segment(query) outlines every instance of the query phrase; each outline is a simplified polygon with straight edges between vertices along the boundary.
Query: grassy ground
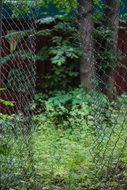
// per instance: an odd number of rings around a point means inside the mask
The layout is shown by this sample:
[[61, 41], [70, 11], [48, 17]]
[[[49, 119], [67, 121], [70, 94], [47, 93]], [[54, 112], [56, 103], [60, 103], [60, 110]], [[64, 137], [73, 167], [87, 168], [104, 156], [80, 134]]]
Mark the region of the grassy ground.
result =
[[[125, 140], [127, 137], [126, 130], [127, 126], [124, 126], [122, 132], [117, 127], [117, 132], [113, 132], [112, 130], [106, 130], [107, 137], [103, 137], [103, 141], [98, 138], [98, 142], [100, 141], [100, 143], [93, 143], [96, 139], [93, 138], [87, 125], [82, 129], [74, 129], [63, 131], [52, 128], [46, 128], [42, 125], [36, 133], [35, 138], [35, 142], [34, 146], [36, 151], [35, 152], [36, 168], [40, 176], [42, 176], [42, 185], [48, 189], [52, 189], [71, 190], [78, 189], [76, 190], [95, 189], [99, 189], [108, 190], [108, 185], [112, 186], [112, 188], [117, 190], [117, 186], [119, 181], [119, 176], [123, 180], [120, 190], [127, 190], [127, 185], [126, 176], [127, 174], [125, 170], [125, 162], [127, 165], [127, 160], [125, 144]], [[118, 137], [121, 133], [123, 139], [118, 139]], [[108, 170], [110, 176], [110, 177], [106, 175]], [[118, 163], [115, 169], [114, 165]], [[121, 149], [124, 145], [124, 150]], [[112, 176], [112, 171], [114, 173]], [[118, 168], [121, 167], [121, 169]]]
[[[32, 188], [31, 185], [32, 184], [37, 187], [40, 187], [47, 190], [95, 190], [93, 189], [102, 190], [108, 190], [109, 181], [111, 186], [113, 186], [112, 190], [117, 190], [118, 181], [123, 179], [121, 188], [118, 190], [126, 190], [127, 188], [126, 170], [127, 160], [127, 154], [126, 156], [127, 148], [124, 143], [127, 136], [126, 130], [127, 126], [124, 126], [122, 132], [120, 128], [117, 127], [117, 131], [113, 132], [110, 130], [106, 130], [107, 137], [103, 138], [103, 141], [98, 137], [98, 143], [96, 143], [96, 139], [92, 136], [89, 128], [86, 124], [83, 128], [78, 129], [77, 128], [64, 130], [62, 129], [57, 129], [52, 126], [46, 126], [42, 124], [38, 127], [36, 129], [33, 134], [31, 140], [31, 135], [29, 136], [14, 138], [7, 139], [8, 143], [8, 148], [6, 152], [2, 157], [4, 161], [2, 165], [2, 177], [3, 183], [7, 184], [7, 189], [19, 189], [23, 190]], [[28, 154], [33, 152], [34, 149], [34, 161], [30, 159], [32, 156]], [[33, 161], [34, 162], [35, 174], [32, 168]], [[122, 138], [118, 139], [118, 137], [121, 133]], [[115, 169], [116, 162], [118, 164]], [[107, 177], [107, 170], [109, 174]], [[122, 149], [124, 145], [124, 150]]]
[[2, 139], [1, 152], [1, 189], [16, 190], [30, 190], [34, 189], [45, 190], [127, 190], [127, 127], [126, 106], [125, 105], [119, 109], [110, 111], [110, 108], [102, 114], [102, 107], [101, 111], [93, 115], [89, 115], [88, 111], [89, 107], [85, 105], [71, 108], [68, 114], [68, 110], [62, 107], [58, 108], [57, 105], [57, 111], [52, 109], [35, 117], [35, 123], [32, 130], [28, 134], [28, 130], [23, 130], [20, 119], [17, 119], [16, 126], [7, 124], [2, 132], [1, 139]]

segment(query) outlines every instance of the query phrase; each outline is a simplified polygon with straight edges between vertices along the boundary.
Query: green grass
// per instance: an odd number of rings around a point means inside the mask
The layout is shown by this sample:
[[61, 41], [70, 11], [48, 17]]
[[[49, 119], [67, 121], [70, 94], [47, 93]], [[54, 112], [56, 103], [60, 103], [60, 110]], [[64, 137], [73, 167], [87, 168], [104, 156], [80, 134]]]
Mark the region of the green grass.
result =
[[[54, 190], [127, 190], [127, 123], [126, 102], [119, 107], [114, 104], [108, 107], [100, 107], [92, 104], [88, 105], [87, 104], [77, 105], [68, 108], [64, 106], [58, 105], [54, 107], [50, 105], [50, 109], [47, 110], [39, 115], [35, 116], [35, 120], [33, 128], [30, 133], [24, 127], [24, 121], [16, 115], [17, 119], [12, 125], [6, 121], [7, 117], [3, 118], [6, 124], [3, 129], [1, 137], [2, 141], [1, 147], [1, 182], [3, 189], [14, 190], [31, 190], [35, 189]], [[13, 125], [13, 129], [9, 127]], [[13, 117], [11, 121], [15, 120]]]
[[[127, 137], [127, 125], [124, 125], [122, 132], [118, 125], [114, 133], [110, 128], [105, 131], [106, 135], [103, 134], [103, 142], [102, 137], [99, 133], [98, 142], [96, 142], [97, 137], [92, 137], [90, 127], [86, 125], [80, 128], [69, 129], [65, 130], [61, 129], [56, 129], [53, 125], [47, 126], [41, 123], [32, 134], [32, 139], [29, 139], [29, 136], [21, 136], [17, 138], [12, 137], [8, 138], [8, 151], [2, 157], [4, 160], [2, 167], [2, 171], [4, 175], [3, 182], [7, 185], [8, 189], [19, 189], [23, 190], [27, 189], [31, 189], [31, 184], [34, 184], [35, 187], [42, 187], [48, 190], [89, 190], [95, 190], [93, 189], [102, 190], [108, 190], [107, 186], [108, 182], [104, 182], [105, 174], [103, 177], [97, 172], [103, 164], [108, 164], [108, 170], [112, 172], [114, 165], [120, 157], [119, 164], [120, 162], [123, 171], [119, 171], [118, 175], [124, 177], [124, 185], [125, 183], [125, 177], [127, 174], [124, 167], [127, 166], [127, 154], [126, 156], [127, 149], [125, 146], [123, 151], [122, 148], [124, 144]], [[31, 153], [34, 149], [34, 161], [35, 173], [31, 174], [32, 170], [32, 161], [29, 156], [29, 148]], [[118, 176], [112, 176], [110, 180], [112, 185], [115, 186], [118, 184]], [[106, 172], [107, 167], [103, 167], [103, 172]], [[93, 161], [96, 156], [98, 164]], [[124, 187], [119, 190], [126, 190], [126, 187], [122, 186]], [[118, 138], [120, 133], [123, 138]], [[30, 146], [28, 146], [30, 142]]]
[[[127, 125], [124, 125], [122, 131], [117, 125], [115, 133], [111, 130], [107, 129], [105, 132], [105, 138], [103, 134], [103, 142], [102, 137], [98, 138], [98, 142], [93, 143], [96, 139], [91, 134], [89, 127], [87, 125], [82, 128], [78, 129], [70, 129], [63, 131], [62, 129], [56, 130], [53, 126], [47, 127], [41, 125], [39, 129], [35, 134], [34, 138], [35, 144], [34, 143], [35, 153], [35, 160], [37, 173], [42, 177], [43, 185], [49, 189], [73, 190], [75, 189], [80, 190], [87, 189], [98, 189], [101, 185], [106, 187], [107, 183], [103, 184], [102, 185], [101, 178], [98, 173], [100, 166], [96, 164], [93, 160], [97, 155], [99, 150], [99, 156], [104, 159], [98, 159], [98, 163], [104, 164], [108, 164], [108, 169], [111, 170], [114, 168], [113, 164], [117, 163], [119, 159], [127, 164], [127, 156], [126, 154], [127, 148], [122, 149], [123, 146], [127, 137]], [[118, 179], [116, 175], [112, 182], [116, 185]], [[106, 171], [107, 167], [103, 167], [103, 171]], [[118, 138], [120, 134], [123, 138]], [[118, 174], [121, 175], [121, 173]]]
[[90, 149], [92, 145], [92, 141], [88, 128], [86, 127], [84, 131], [74, 130], [69, 130], [69, 129], [65, 131], [59, 130], [54, 129], [53, 127], [49, 128], [44, 128], [46, 127], [42, 125], [38, 131], [35, 136], [35, 142], [34, 146], [36, 151], [35, 152], [36, 168], [39, 174], [43, 178], [44, 182], [44, 186], [49, 186], [49, 183], [50, 184], [52, 188], [56, 188], [57, 190], [60, 184], [60, 189], [75, 189], [76, 181], [84, 181], [83, 184], [88, 183], [87, 179], [90, 174], [89, 171], [89, 167], [93, 168], [95, 166], [92, 162], [92, 158], [90, 154]]

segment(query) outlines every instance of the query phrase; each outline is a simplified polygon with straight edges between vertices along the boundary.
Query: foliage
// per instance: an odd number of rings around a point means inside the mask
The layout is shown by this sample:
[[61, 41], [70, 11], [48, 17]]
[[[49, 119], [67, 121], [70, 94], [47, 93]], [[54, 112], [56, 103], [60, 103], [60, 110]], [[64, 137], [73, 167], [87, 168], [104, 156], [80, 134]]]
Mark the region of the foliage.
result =
[[[41, 8], [46, 7], [50, 4], [54, 4], [58, 9], [64, 9], [68, 12], [69, 12], [73, 9], [77, 9], [78, 5], [78, 1], [76, 0], [62, 0], [64, 1], [58, 0], [36, 0], [36, 2], [34, 1], [25, 1], [21, 2], [20, 0], [3, 0], [3, 3], [7, 4], [8, 2], [12, 7], [14, 15], [19, 15], [21, 13], [28, 13], [32, 10], [30, 9], [34, 7], [39, 7]], [[103, 4], [103, 0], [94, 0], [93, 2], [95, 6], [101, 7]], [[17, 7], [14, 6], [16, 5]], [[18, 8], [20, 9], [17, 9]]]
[[[47, 75], [44, 88], [52, 90], [54, 89], [59, 90], [66, 89], [74, 83], [70, 81], [78, 80], [76, 84], [80, 83], [79, 82], [77, 77], [79, 74], [79, 67], [80, 58], [82, 51], [80, 48], [78, 27], [75, 16], [69, 18], [68, 15], [60, 15], [55, 18], [50, 17], [38, 20], [42, 24], [52, 24], [54, 28], [50, 29], [46, 29], [50, 26], [48, 25], [44, 31], [39, 30], [38, 34], [51, 39], [51, 42], [49, 48], [48, 46], [44, 47], [39, 51], [38, 56], [41, 60], [46, 61], [50, 60], [52, 64], [52, 74]], [[103, 16], [103, 11], [97, 10], [104, 4], [100, 5], [98, 1], [96, 5], [98, 7], [100, 7], [95, 9], [93, 17], [95, 23], [94, 34], [95, 49], [97, 53], [95, 55], [96, 59], [98, 63], [96, 66], [97, 75], [103, 80], [101, 75], [104, 73], [111, 74], [107, 72], [112, 69], [114, 70], [120, 67], [124, 67], [124, 65], [118, 63], [123, 60], [125, 56], [119, 49], [116, 51], [111, 48], [104, 48], [109, 46], [105, 45], [112, 41], [112, 37], [114, 30], [114, 26], [105, 26], [103, 20], [104, 14]], [[100, 83], [100, 81], [97, 82]]]
[[32, 147], [31, 143], [32, 143], [31, 139], [31, 135], [28, 131], [28, 128], [26, 128], [27, 120], [20, 112], [19, 114], [13, 115], [6, 115], [2, 114], [0, 115], [1, 131], [1, 143], [0, 147], [1, 175], [1, 188], [4, 189], [25, 189], [33, 187], [34, 176], [31, 153], [32, 149], [30, 148]]
[[[125, 95], [110, 101], [106, 95], [94, 90], [86, 94], [82, 88], [73, 89], [72, 84], [73, 80], [77, 78], [78, 74], [77, 69], [79, 66], [79, 59], [81, 52], [79, 45], [77, 24], [74, 20], [76, 17], [70, 18], [65, 15], [53, 17], [43, 19], [39, 19], [37, 23], [53, 26], [49, 29], [36, 31], [36, 35], [46, 37], [50, 40], [51, 44], [41, 49], [36, 58], [45, 61], [50, 61], [52, 64], [52, 74], [46, 76], [46, 94], [36, 94], [36, 101], [31, 105], [34, 112], [34, 127], [30, 130], [27, 128], [28, 118], [19, 113], [11, 116], [0, 114], [1, 136], [1, 143], [0, 147], [1, 161], [1, 187], [4, 189], [15, 189], [19, 190], [36, 189], [59, 190], [70, 190], [74, 189], [81, 190], [100, 190], [109, 189], [110, 183], [113, 189], [117, 189], [119, 180], [121, 184], [120, 190], [127, 190], [127, 159], [125, 142], [127, 141], [127, 96]], [[38, 2], [33, 1], [32, 5], [30, 1], [10, 1], [15, 16], [19, 16], [21, 12], [25, 13], [29, 13], [32, 6], [47, 6], [50, 2], [56, 4], [58, 8], [65, 8], [69, 12], [72, 7], [77, 8], [77, 3], [75, 0], [49, 1], [38, 0]], [[117, 61], [122, 59], [124, 55], [114, 53], [111, 49], [105, 50], [101, 49], [98, 53], [97, 58], [101, 64], [98, 66], [104, 70], [108, 67], [115, 66]], [[94, 20], [97, 25], [94, 34], [96, 40], [101, 40], [105, 42], [110, 41], [112, 36], [113, 28], [102, 26], [102, 19], [103, 13], [99, 14], [96, 10]], [[21, 51], [15, 52], [2, 60], [2, 64], [18, 55], [25, 59], [33, 56], [30, 51], [24, 55]], [[21, 31], [4, 36], [9, 42], [15, 35], [19, 38], [29, 36], [30, 31]], [[12, 80], [19, 70], [15, 70], [9, 75], [8, 88], [12, 84]], [[0, 103], [8, 106], [12, 106], [11, 102], [0, 99]], [[98, 6], [102, 6], [101, 0], [95, 0], [94, 3]], [[25, 76], [21, 81], [29, 88], [29, 84], [26, 85], [27, 78]], [[18, 79], [14, 79], [13, 87], [18, 83]], [[34, 157], [31, 156], [31, 150], [34, 150]], [[21, 91], [24, 92], [23, 86]], [[34, 164], [34, 170], [32, 167]]]
[[[61, 89], [69, 90], [73, 87], [79, 85], [79, 74], [80, 76], [79, 68], [80, 56], [82, 53], [79, 42], [78, 23], [77, 25], [76, 19], [77, 19], [75, 15], [69, 17], [66, 10], [66, 14], [61, 13], [55, 17], [48, 17], [38, 20], [38, 24], [43, 24], [47, 26], [46, 29], [42, 30], [36, 31], [36, 36], [42, 36], [47, 39], [49, 43], [39, 51], [37, 55], [33, 57], [32, 52], [15, 51], [9, 55], [1, 59], [1, 64], [3, 64], [17, 56], [24, 60], [25, 59], [30, 58], [36, 60], [40, 59], [44, 62], [52, 62], [52, 69], [51, 73], [50, 73], [45, 76], [39, 76], [38, 83], [41, 83], [42, 78], [44, 82], [43, 87], [47, 93], [54, 90], [63, 90]], [[94, 0], [94, 13], [93, 17], [95, 22], [94, 35], [95, 44], [97, 47], [95, 56], [98, 63], [96, 67], [97, 74], [101, 80], [96, 80], [99, 84], [102, 79], [103, 84], [103, 79], [102, 75], [112, 69], [116, 70], [115, 69], [123, 65], [116, 64], [121, 61], [125, 56], [120, 50], [116, 52], [110, 48], [103, 48], [106, 43], [112, 40], [112, 35], [114, 30], [113, 26], [109, 27], [104, 25], [103, 20], [104, 14], [103, 16], [104, 3], [100, 0]], [[16, 36], [19, 40], [22, 37], [28, 37], [34, 31], [25, 30], [27, 31], [22, 31], [14, 32], [5, 36], [7, 41], [11, 40]], [[52, 3], [59, 7], [60, 11], [64, 5], [68, 10], [71, 4], [73, 8], [77, 6], [75, 0], [73, 1], [53, 1]], [[37, 7], [39, 2], [39, 7], [48, 5], [50, 2], [49, 0], [44, 2], [45, 1], [37, 1]], [[25, 7], [30, 7], [35, 5], [33, 1], [33, 5], [26, 1], [22, 6]], [[18, 0], [18, 6], [20, 6], [20, 2]]]
[[[96, 17], [95, 23], [97, 23], [97, 26], [95, 30], [94, 31], [95, 37], [97, 44], [98, 47], [99, 45], [99, 49], [97, 46], [97, 52], [98, 52], [95, 56], [99, 63], [99, 68], [105, 71], [105, 70], [109, 68], [110, 69], [115, 69], [119, 67], [122, 67], [122, 63], [120, 66], [118, 63], [123, 60], [123, 59], [125, 56], [119, 48], [117, 49], [119, 50], [115, 51], [111, 48], [104, 48], [104, 45], [110, 43], [112, 41], [112, 37], [114, 30], [114, 26], [108, 27], [110, 26], [104, 26], [103, 21], [102, 23], [102, 18], [97, 19]], [[99, 21], [99, 25], [98, 23]]]
[[[126, 111], [127, 107], [126, 105], [127, 97], [123, 95], [112, 102], [109, 101], [107, 97], [94, 91], [84, 96], [84, 93], [82, 88], [67, 93], [63, 92], [59, 92], [53, 97], [48, 99], [45, 103], [45, 111], [36, 116], [35, 117], [35, 124], [38, 125], [37, 140], [35, 138], [36, 146], [39, 148], [35, 155], [38, 170], [40, 176], [44, 176], [44, 187], [58, 189], [73, 189], [75, 188], [80, 190], [85, 189], [94, 189], [98, 190], [111, 188], [107, 185], [111, 185], [114, 190], [117, 187], [119, 179], [123, 179], [121, 189], [126, 189], [126, 184], [127, 182], [125, 169], [127, 166], [127, 160], [125, 143], [127, 137], [126, 133], [127, 129]], [[108, 165], [109, 178], [106, 178], [107, 167]], [[38, 161], [38, 158], [40, 154], [42, 155]], [[91, 159], [93, 158], [97, 161], [95, 162]], [[38, 147], [38, 143], [40, 144], [41, 148]], [[121, 136], [122, 134], [122, 138], [118, 138]], [[77, 151], [77, 145], [79, 148]], [[118, 165], [118, 159], [120, 160]], [[84, 156], [87, 155], [87, 158]]]
[[64, 1], [56, 0], [43, 0], [29, 1], [25, 1], [21, 2], [20, 0], [11, 1], [13, 0], [3, 0], [3, 3], [8, 4], [9, 4], [9, 7], [10, 5], [13, 12], [13, 15], [16, 16], [20, 16], [27, 13], [27, 14], [32, 12], [32, 9], [35, 8], [35, 11], [37, 7], [42, 8], [49, 6], [47, 5], [52, 4], [54, 4], [57, 8], [61, 9], [65, 9], [66, 11], [71, 12], [69, 11], [73, 8], [76, 8], [77, 6], [77, 1], [75, 0], [62, 0]]
[[[29, 157], [27, 157], [27, 150], [26, 143], [28, 138], [26, 133], [21, 133], [21, 125], [24, 121], [22, 115], [16, 116], [6, 117], [5, 120], [6, 125], [3, 126], [2, 139], [2, 145], [9, 147], [1, 153], [2, 164], [1, 168], [2, 174], [2, 186], [5, 187], [20, 189], [28, 189], [32, 187], [34, 181], [34, 187], [49, 189], [58, 189], [62, 190], [71, 189], [76, 189], [80, 190], [84, 189], [89, 190], [93, 190], [108, 189], [110, 182], [114, 190], [118, 184], [119, 178], [121, 178], [121, 190], [126, 190], [126, 184], [127, 182], [126, 175], [127, 160], [125, 143], [127, 136], [126, 130], [127, 126], [126, 108], [127, 96], [122, 96], [111, 102], [110, 102], [106, 96], [93, 92], [84, 96], [82, 89], [77, 89], [67, 94], [63, 92], [63, 94], [57, 93], [54, 98], [51, 98], [45, 102], [45, 111], [34, 116], [34, 126], [31, 132], [32, 138], [32, 146], [34, 150], [34, 166], [36, 169], [36, 176], [29, 167]], [[106, 165], [108, 165], [108, 170], [110, 177], [106, 179], [106, 173], [107, 169]], [[123, 138], [118, 138], [120, 134]], [[118, 165], [118, 159], [120, 160]]]
[[[44, 47], [38, 52], [37, 57], [43, 61], [51, 62], [52, 64], [52, 73], [51, 73], [46, 76], [42, 77], [47, 80], [45, 80], [45, 89], [47, 89], [54, 90], [54, 89], [58, 90], [67, 89], [73, 85], [73, 81], [76, 80], [79, 74], [78, 70], [79, 64], [79, 57], [81, 54], [81, 52], [78, 46], [78, 32], [75, 26], [76, 22], [75, 24], [74, 18], [70, 18], [66, 15], [62, 15], [64, 16], [56, 16], [56, 18], [51, 18], [51, 17], [44, 19], [39, 19], [38, 23], [48, 24], [45, 30], [39, 30], [36, 35], [42, 36], [51, 40], [49, 42], [50, 45]], [[49, 24], [54, 26], [50, 29], [47, 29], [49, 25]]]
[[[73, 128], [73, 124], [75, 120], [76, 123], [76, 118], [73, 118], [71, 122], [70, 119], [72, 116], [71, 114], [73, 110], [78, 111], [74, 114], [78, 119], [78, 114], [80, 114], [80, 108], [83, 115], [83, 119], [82, 117], [83, 121], [84, 119], [91, 123], [93, 123], [101, 127], [103, 121], [106, 126], [106, 120], [108, 124], [110, 122], [105, 114], [106, 111], [107, 113], [110, 105], [110, 103], [107, 97], [102, 94], [98, 93], [97, 91], [93, 91], [85, 95], [84, 96], [84, 91], [81, 87], [71, 91], [67, 93], [63, 91], [64, 92], [58, 92], [54, 94], [54, 97], [48, 98], [49, 99], [41, 104], [40, 105], [40, 109], [42, 105], [42, 110], [46, 110], [46, 112], [42, 115], [46, 116], [45, 120], [50, 122], [54, 122], [54, 124], [57, 128], [61, 128], [61, 127], [65, 129], [69, 128]], [[95, 119], [98, 114], [97, 120]], [[80, 120], [82, 118], [79, 116]], [[96, 129], [96, 126], [93, 127]]]
[[[126, 129], [126, 120], [123, 124], [122, 134], [123, 139], [119, 139], [119, 134], [121, 130], [118, 125], [114, 126], [118, 123], [122, 122], [125, 115], [123, 116], [124, 108], [120, 115], [117, 111], [110, 110], [112, 106], [108, 109], [104, 111], [103, 115], [105, 115], [105, 120], [101, 120], [101, 122], [97, 124], [96, 122], [101, 118], [99, 110], [97, 114], [97, 108], [93, 109], [95, 114], [88, 114], [89, 110], [87, 105], [83, 102], [81, 106], [74, 105], [72, 108], [68, 107], [68, 109], [62, 105], [58, 105], [57, 108], [53, 109], [55, 105], [51, 105], [47, 107], [46, 113], [36, 117], [39, 119], [39, 129], [37, 133], [36, 145], [39, 151], [35, 155], [36, 162], [40, 154], [42, 155], [38, 161], [37, 167], [40, 175], [44, 177], [44, 188], [45, 186], [49, 189], [88, 189], [108, 189], [108, 178], [106, 182], [103, 175], [107, 169], [106, 167], [102, 168], [101, 167], [101, 164], [108, 164], [108, 170], [112, 173], [114, 171], [114, 175], [109, 180], [114, 188], [117, 186], [119, 175], [124, 179], [121, 186], [124, 189], [126, 189], [126, 174], [122, 177], [123, 173], [126, 169], [123, 167], [127, 167], [126, 156], [126, 150], [125, 146], [121, 157], [119, 157], [120, 152], [121, 154], [121, 149], [124, 145], [125, 140], [127, 136]], [[119, 170], [119, 167], [114, 169], [114, 166], [118, 159], [121, 159], [121, 166], [123, 168], [123, 172]], [[92, 158], [99, 159], [96, 166]], [[117, 146], [113, 146], [117, 140], [118, 140]], [[101, 169], [101, 171], [98, 176], [97, 172]], [[111, 158], [110, 165], [108, 162]], [[111, 149], [114, 153], [112, 155]], [[97, 128], [93, 128], [94, 125]], [[43, 131], [41, 136], [41, 130]], [[49, 179], [50, 183], [47, 183]], [[116, 171], [118, 169], [118, 174]], [[48, 171], [46, 173], [43, 171]], [[40, 146], [37, 144], [40, 143]], [[113, 130], [115, 127], [115, 131]], [[107, 102], [106, 105], [107, 108]]]

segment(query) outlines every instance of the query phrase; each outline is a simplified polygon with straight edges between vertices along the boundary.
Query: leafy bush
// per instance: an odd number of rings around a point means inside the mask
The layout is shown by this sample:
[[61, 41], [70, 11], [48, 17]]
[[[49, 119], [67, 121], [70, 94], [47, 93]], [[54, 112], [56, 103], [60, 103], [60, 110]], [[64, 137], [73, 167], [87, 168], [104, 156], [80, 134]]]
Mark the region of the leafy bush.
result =
[[[78, 88], [76, 89], [71, 91], [67, 93], [63, 91], [64, 92], [56, 92], [54, 95], [54, 97], [48, 98], [48, 100], [44, 102], [43, 103], [43, 108], [45, 108], [46, 112], [42, 113], [43, 117], [42, 118], [46, 117], [45, 119], [49, 121], [53, 122], [54, 120], [54, 124], [58, 129], [61, 125], [62, 127], [64, 126], [63, 122], [67, 122], [65, 128], [72, 128], [74, 127], [71, 121], [68, 120], [74, 115], [75, 117], [75, 114], [78, 120], [77, 114], [81, 114], [83, 118], [81, 118], [85, 121], [86, 119], [87, 121], [96, 113], [97, 115], [97, 112], [102, 115], [102, 118], [99, 119], [101, 119], [105, 117], [105, 112], [108, 108], [110, 104], [110, 103], [107, 97], [102, 94], [97, 93], [99, 92], [93, 91], [88, 94], [84, 95], [84, 92], [82, 88]], [[73, 120], [74, 122], [76, 118], [73, 118]]]
[[[65, 14], [66, 15], [59, 15], [54, 18], [55, 17], [49, 17], [41, 19], [37, 21], [42, 24], [47, 24], [47, 25], [46, 29], [45, 29], [37, 31], [37, 35], [42, 36], [43, 36], [48, 39], [50, 39], [49, 43], [50, 45], [42, 47], [38, 53], [37, 54], [37, 58], [43, 61], [50, 61], [52, 66], [52, 72], [46, 75], [41, 77], [45, 79], [44, 89], [45, 87], [46, 91], [53, 90], [71, 89], [71, 86], [75, 86], [75, 83], [78, 84], [79, 72], [79, 56], [81, 55], [81, 51], [77, 45], [79, 42], [78, 36], [78, 32], [76, 26], [75, 18], [69, 17]], [[49, 27], [50, 25], [50, 29], [47, 29]], [[76, 81], [78, 82], [74, 82], [74, 80]]]

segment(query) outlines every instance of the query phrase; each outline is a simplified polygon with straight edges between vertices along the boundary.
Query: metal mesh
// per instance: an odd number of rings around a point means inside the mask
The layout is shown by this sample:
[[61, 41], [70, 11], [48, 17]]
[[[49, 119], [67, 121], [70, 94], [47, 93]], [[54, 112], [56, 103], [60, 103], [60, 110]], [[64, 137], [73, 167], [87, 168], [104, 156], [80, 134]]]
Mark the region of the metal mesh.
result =
[[[126, 167], [122, 159], [126, 157], [127, 145], [127, 110], [127, 105], [125, 101], [126, 97], [126, 90], [124, 90], [123, 86], [125, 87], [127, 82], [127, 64], [127, 55], [126, 48], [127, 44], [126, 37], [122, 38], [124, 37], [119, 34], [123, 30], [125, 36], [126, 36], [126, 21], [123, 21], [124, 25], [120, 23], [120, 19], [124, 20], [122, 16], [122, 12], [126, 12], [126, 8], [123, 1], [106, 1], [101, 4], [102, 0], [99, 5], [93, 12], [92, 1], [80, 1], [80, 5], [78, 13], [79, 18], [78, 22], [80, 30], [81, 42], [81, 48], [85, 53], [86, 61], [88, 65], [83, 64], [82, 69], [83, 73], [82, 80], [84, 81], [84, 76], [86, 75], [88, 79], [86, 88], [92, 87], [92, 91], [96, 90], [102, 92], [108, 96], [111, 102], [111, 106], [103, 107], [103, 99], [98, 98], [99, 94], [95, 95], [94, 100], [95, 105], [101, 105], [94, 109], [97, 109], [92, 114], [92, 116], [88, 122], [92, 122], [94, 130], [93, 141], [93, 147], [90, 151], [95, 164], [96, 170], [95, 174], [97, 189], [119, 190], [127, 188]], [[100, 14], [101, 19], [93, 24], [94, 14]], [[119, 105], [115, 102], [118, 96], [121, 101]], [[84, 33], [82, 33], [83, 28], [82, 26], [84, 23]], [[100, 29], [103, 29], [103, 31], [100, 36]], [[123, 75], [119, 70], [124, 70]], [[87, 32], [91, 33], [89, 36]], [[126, 49], [122, 49], [123, 46]], [[83, 8], [86, 7], [86, 10]], [[107, 56], [105, 60], [106, 54]], [[98, 183], [98, 179], [100, 180]]]
[[[25, 12], [23, 15], [21, 11], [22, 6], [20, 1], [4, 1], [1, 5], [1, 33], [0, 39], [1, 43], [1, 48], [0, 55], [1, 53], [0, 64], [0, 97], [1, 127], [2, 141], [1, 150], [2, 154], [1, 175], [1, 189], [10, 189], [12, 183], [16, 189], [19, 185], [22, 189], [26, 187], [30, 188], [29, 181], [34, 174], [33, 154], [32, 141], [33, 114], [31, 110], [31, 104], [34, 98], [35, 90], [36, 65], [35, 62], [35, 35], [36, 26], [35, 22], [36, 14], [31, 10], [32, 2], [28, 2], [28, 8], [32, 11], [29, 13]], [[14, 8], [16, 12], [13, 11]]]
[[[65, 179], [60, 178], [61, 173], [54, 177], [55, 170], [58, 170], [56, 162], [63, 164], [61, 160], [63, 149], [57, 150], [58, 143], [70, 152], [78, 152], [80, 147], [75, 150], [69, 145], [71, 137], [67, 142], [59, 141], [64, 137], [60, 134], [54, 135], [54, 139], [49, 139], [49, 143], [44, 151], [45, 156], [39, 154], [41, 151], [37, 149], [36, 153], [45, 162], [43, 168], [47, 169], [45, 165], [50, 165], [50, 169], [44, 172], [44, 179], [35, 168], [41, 163], [35, 163], [34, 156], [34, 149], [36, 146], [36, 142], [33, 143], [33, 130], [34, 132], [32, 104], [35, 95], [36, 71], [35, 55], [36, 51], [36, 22], [37, 16], [35, 7], [37, 3], [30, 1], [23, 6], [21, 2], [8, 0], [2, 6], [2, 12], [0, 22], [0, 53], [1, 57], [0, 62], [0, 80], [0, 112], [2, 141], [1, 152], [2, 154], [1, 159], [2, 163], [1, 168], [1, 189], [11, 189], [13, 186], [16, 189], [36, 189], [41, 186], [41, 189], [54, 190], [60, 189], [63, 190], [71, 190], [75, 189], [82, 190], [127, 190], [127, 166], [123, 163], [126, 161], [127, 147], [127, 99], [125, 86], [127, 85], [127, 36], [125, 31], [127, 26], [125, 22], [118, 23], [120, 19], [123, 19], [121, 11], [125, 9], [124, 3], [113, 8], [109, 1], [107, 0], [108, 4], [106, 14], [103, 9], [103, 4], [96, 8], [92, 6], [92, 1], [87, 0], [82, 2], [76, 15], [78, 19], [76, 24], [79, 30], [81, 51], [83, 51], [80, 70], [81, 78], [81, 82], [85, 84], [86, 93], [90, 91], [92, 95], [91, 112], [89, 117], [84, 116], [90, 129], [92, 140], [92, 144], [90, 149], [91, 161], [94, 166], [89, 172], [81, 168], [82, 173], [86, 172], [86, 176], [83, 180], [87, 179], [87, 173], [90, 173], [91, 179], [93, 178], [92, 174], [94, 169], [94, 183], [93, 188], [85, 185], [75, 186], [70, 185], [73, 178], [81, 184], [82, 180], [72, 176], [71, 170], [64, 173]], [[51, 130], [46, 135], [44, 127], [45, 136], [40, 137], [42, 144], [50, 137]], [[104, 99], [98, 95], [103, 93], [107, 98], [110, 104], [104, 104]], [[84, 152], [88, 145], [84, 144], [85, 148], [79, 151]], [[65, 182], [67, 172], [69, 173], [68, 181]], [[23, 15], [21, 10], [26, 8], [26, 11]], [[76, 159], [77, 163], [83, 158]], [[125, 38], [121, 39], [124, 32]], [[84, 25], [84, 31], [82, 31], [82, 25]], [[74, 169], [76, 172], [77, 168], [75, 165]], [[13, 6], [15, 11], [12, 14]], [[78, 135], [82, 137], [82, 132]], [[49, 179], [45, 182], [46, 177]], [[59, 183], [58, 187], [54, 186]], [[83, 64], [84, 60], [86, 64]]]

